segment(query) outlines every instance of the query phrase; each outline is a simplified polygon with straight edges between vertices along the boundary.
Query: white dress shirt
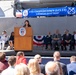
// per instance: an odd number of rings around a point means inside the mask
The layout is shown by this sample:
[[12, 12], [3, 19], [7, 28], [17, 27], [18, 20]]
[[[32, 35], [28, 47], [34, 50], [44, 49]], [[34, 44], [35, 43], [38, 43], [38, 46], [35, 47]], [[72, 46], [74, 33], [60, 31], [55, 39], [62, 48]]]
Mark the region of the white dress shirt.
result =
[[15, 68], [12, 66], [9, 67], [3, 71], [2, 71], [1, 75], [14, 75], [15, 73]]

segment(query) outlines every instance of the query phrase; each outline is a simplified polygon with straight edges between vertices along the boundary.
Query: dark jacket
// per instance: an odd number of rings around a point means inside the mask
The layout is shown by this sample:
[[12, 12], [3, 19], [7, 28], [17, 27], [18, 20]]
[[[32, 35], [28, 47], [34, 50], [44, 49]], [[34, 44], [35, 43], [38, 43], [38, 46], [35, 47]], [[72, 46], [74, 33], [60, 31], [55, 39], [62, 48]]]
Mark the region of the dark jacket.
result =
[[64, 41], [67, 40], [67, 41], [71, 40], [72, 37], [71, 34], [66, 35], [66, 34], [63, 35], [63, 39]]
[[52, 35], [48, 36], [48, 34], [45, 38], [45, 44], [51, 44], [52, 39]]
[[63, 75], [68, 75], [67, 70], [67, 66], [65, 64], [58, 60], [58, 62], [59, 62], [61, 66], [63, 71]]
[[[26, 23], [25, 25], [22, 27], [26, 27]], [[31, 27], [31, 25], [28, 25], [28, 27]]]
[[46, 75], [45, 70], [45, 65], [44, 65], [40, 63], [39, 64], [41, 69], [41, 73], [44, 73], [42, 74]]

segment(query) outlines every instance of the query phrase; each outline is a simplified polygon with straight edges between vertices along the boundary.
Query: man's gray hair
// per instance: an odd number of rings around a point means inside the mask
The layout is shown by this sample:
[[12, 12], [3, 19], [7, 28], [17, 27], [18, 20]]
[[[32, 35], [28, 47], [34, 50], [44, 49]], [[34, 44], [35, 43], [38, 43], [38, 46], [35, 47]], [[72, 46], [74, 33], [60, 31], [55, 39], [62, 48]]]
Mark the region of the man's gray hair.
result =
[[45, 71], [47, 75], [60, 75], [60, 72], [59, 67], [57, 63], [53, 61], [49, 61], [45, 66]]

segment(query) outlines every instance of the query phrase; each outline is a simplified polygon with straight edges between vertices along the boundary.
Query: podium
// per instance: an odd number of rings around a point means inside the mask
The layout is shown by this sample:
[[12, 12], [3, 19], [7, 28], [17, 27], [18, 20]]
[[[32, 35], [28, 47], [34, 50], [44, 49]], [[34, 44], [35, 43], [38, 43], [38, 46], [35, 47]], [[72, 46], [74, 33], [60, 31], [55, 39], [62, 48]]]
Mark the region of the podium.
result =
[[14, 30], [14, 50], [17, 51], [22, 51], [20, 50], [25, 51], [32, 51], [33, 49], [33, 37], [32, 28], [30, 27], [25, 28], [23, 27], [15, 27]]

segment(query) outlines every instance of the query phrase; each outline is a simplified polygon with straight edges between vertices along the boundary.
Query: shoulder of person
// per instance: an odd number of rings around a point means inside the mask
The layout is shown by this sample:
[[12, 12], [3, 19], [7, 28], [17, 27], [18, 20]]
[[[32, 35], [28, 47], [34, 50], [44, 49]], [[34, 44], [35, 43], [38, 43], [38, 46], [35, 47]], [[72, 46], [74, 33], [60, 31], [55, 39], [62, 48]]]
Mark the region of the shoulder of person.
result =
[[60, 64], [65, 65], [64, 63], [60, 62]]
[[62, 67], [65, 66], [67, 65], [63, 63], [61, 61], [60, 64]]
[[[69, 64], [66, 65], [68, 66], [73, 66], [73, 63], [69, 63]], [[75, 64], [76, 64], [76, 63], [75, 62]]]

